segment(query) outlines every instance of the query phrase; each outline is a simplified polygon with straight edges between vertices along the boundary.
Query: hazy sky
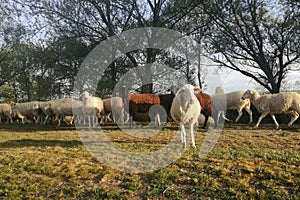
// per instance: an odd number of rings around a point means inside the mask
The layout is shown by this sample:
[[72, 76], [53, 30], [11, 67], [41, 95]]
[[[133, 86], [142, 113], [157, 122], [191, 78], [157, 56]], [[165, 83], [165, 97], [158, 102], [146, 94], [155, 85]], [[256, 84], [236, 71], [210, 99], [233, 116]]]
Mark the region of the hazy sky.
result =
[[[245, 76], [240, 73], [233, 71], [229, 72], [231, 73], [220, 73], [220, 76], [222, 80], [225, 93], [226, 92], [236, 91], [239, 90], [256, 89], [258, 88], [258, 84], [248, 77]], [[282, 89], [283, 90], [300, 90], [300, 85], [296, 85], [296, 81], [300, 81], [300, 71], [297, 72], [295, 71], [289, 73], [285, 83], [283, 84]]]

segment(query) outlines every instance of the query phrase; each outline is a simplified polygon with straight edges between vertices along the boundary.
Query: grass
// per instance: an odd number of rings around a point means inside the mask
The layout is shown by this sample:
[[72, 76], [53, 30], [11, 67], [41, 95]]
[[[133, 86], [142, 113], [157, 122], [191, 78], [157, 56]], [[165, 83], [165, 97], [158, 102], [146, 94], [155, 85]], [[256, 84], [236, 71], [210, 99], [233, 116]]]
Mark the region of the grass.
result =
[[[261, 129], [255, 130], [248, 126], [242, 125], [234, 125], [223, 130], [213, 150], [204, 158], [198, 157], [201, 144], [206, 134], [205, 130], [198, 130], [196, 137], [197, 149], [188, 148], [182, 156], [166, 167], [151, 172], [129, 174], [112, 168], [103, 164], [92, 156], [82, 143], [74, 127], [63, 127], [59, 128], [50, 125], [44, 127], [32, 125], [1, 125], [0, 130], [0, 199], [300, 199], [300, 128], [291, 129], [275, 130], [267, 126]], [[110, 141], [120, 148], [133, 153], [148, 153], [160, 149], [179, 133], [173, 128], [167, 128], [148, 138], [141, 138], [126, 134], [120, 130], [107, 128], [106, 132]]]

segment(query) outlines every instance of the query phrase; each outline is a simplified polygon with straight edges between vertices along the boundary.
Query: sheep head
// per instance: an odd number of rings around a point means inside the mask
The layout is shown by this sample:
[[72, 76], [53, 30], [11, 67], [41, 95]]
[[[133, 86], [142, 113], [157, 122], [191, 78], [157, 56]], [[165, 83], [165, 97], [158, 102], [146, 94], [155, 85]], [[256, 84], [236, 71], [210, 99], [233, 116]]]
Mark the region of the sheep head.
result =
[[177, 97], [179, 97], [179, 100], [182, 107], [185, 112], [188, 110], [189, 106], [195, 103], [195, 101], [198, 101], [195, 95], [194, 96], [194, 92], [198, 90], [200, 88], [193, 88], [195, 87], [189, 84], [186, 84], [178, 90], [176, 94]]
[[248, 99], [250, 99], [250, 101], [252, 101], [254, 96], [257, 92], [254, 90], [249, 90], [245, 91], [246, 92], [242, 95], [241, 99], [243, 100]]

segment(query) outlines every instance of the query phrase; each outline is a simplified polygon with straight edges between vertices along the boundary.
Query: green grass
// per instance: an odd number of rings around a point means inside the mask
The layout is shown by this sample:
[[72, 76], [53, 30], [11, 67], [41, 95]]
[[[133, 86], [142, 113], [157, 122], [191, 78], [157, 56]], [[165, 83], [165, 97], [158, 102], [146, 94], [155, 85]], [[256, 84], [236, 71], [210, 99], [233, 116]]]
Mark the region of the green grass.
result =
[[[255, 130], [248, 126], [240, 125], [233, 125], [224, 129], [214, 149], [204, 158], [199, 158], [200, 145], [207, 133], [203, 130], [198, 130], [196, 137], [197, 149], [188, 148], [183, 155], [168, 166], [152, 172], [132, 174], [116, 170], [99, 162], [90, 154], [82, 143], [74, 127], [63, 127], [59, 128], [49, 125], [45, 127], [32, 125], [0, 125], [0, 199], [300, 199], [300, 127], [293, 129], [273, 130], [269, 127]], [[128, 135], [117, 129], [106, 129], [109, 140], [119, 147], [129, 152], [141, 152], [145, 153], [157, 150], [166, 145], [178, 133], [175, 128], [169, 129], [168, 128], [149, 138], [139, 138]]]

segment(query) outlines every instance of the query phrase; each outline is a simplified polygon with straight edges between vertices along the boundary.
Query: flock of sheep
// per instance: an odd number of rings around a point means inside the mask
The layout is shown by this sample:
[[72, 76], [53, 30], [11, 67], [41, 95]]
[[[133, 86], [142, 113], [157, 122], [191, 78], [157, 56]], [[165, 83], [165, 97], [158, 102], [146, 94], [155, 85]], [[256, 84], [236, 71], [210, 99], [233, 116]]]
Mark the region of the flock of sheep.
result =
[[[28, 123], [33, 122], [43, 124], [48, 123], [54, 120], [58, 120], [58, 126], [64, 121], [69, 124], [75, 123], [81, 125], [88, 124], [89, 128], [96, 127], [97, 123], [107, 123], [110, 121], [123, 124], [129, 121], [131, 126], [133, 121], [152, 121], [157, 125], [161, 125], [161, 121], [174, 121], [180, 124], [181, 130], [182, 142], [186, 145], [185, 136], [185, 126], [189, 126], [192, 138], [192, 145], [195, 146], [193, 134], [193, 126], [201, 121], [203, 129], [209, 121], [214, 122], [217, 126], [221, 115], [225, 120], [232, 121], [225, 117], [224, 110], [238, 110], [238, 117], [233, 121], [237, 122], [243, 114], [241, 110], [245, 109], [249, 115], [249, 123], [253, 122], [250, 106], [251, 102], [261, 114], [255, 126], [257, 128], [264, 117], [269, 113], [278, 129], [279, 125], [275, 118], [275, 114], [287, 113], [292, 116], [291, 120], [288, 124], [289, 127], [296, 121], [300, 113], [300, 94], [293, 92], [284, 92], [276, 94], [259, 94], [256, 90], [239, 91], [223, 94], [209, 95], [195, 90], [192, 85], [187, 84], [179, 88], [172, 88], [171, 93], [159, 95], [151, 94], [131, 94], [127, 88], [123, 88], [121, 97], [114, 97], [106, 99], [102, 99], [91, 95], [87, 92], [81, 94], [79, 99], [67, 98], [52, 100], [44, 102], [37, 101], [22, 103], [18, 103], [12, 106], [4, 103], [0, 105], [0, 123], [4, 117], [7, 123], [13, 123], [13, 118], [19, 120], [23, 123]], [[211, 118], [214, 110], [214, 120]]]

